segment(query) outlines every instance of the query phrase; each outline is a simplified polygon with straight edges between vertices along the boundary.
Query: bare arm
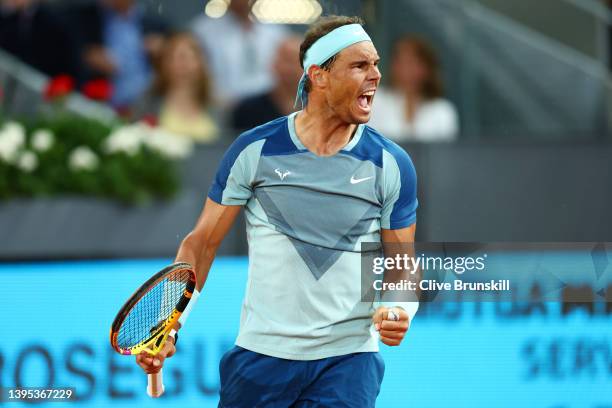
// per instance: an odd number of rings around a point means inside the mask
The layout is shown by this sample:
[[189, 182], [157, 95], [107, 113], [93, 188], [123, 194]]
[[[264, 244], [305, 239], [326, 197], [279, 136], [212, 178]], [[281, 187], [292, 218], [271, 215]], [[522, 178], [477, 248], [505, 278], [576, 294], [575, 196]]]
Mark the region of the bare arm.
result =
[[[192, 231], [185, 237], [180, 246], [176, 258], [176, 262], [187, 262], [195, 268], [197, 278], [196, 288], [200, 291], [204, 284], [218, 248], [234, 221], [242, 206], [229, 206], [221, 205], [207, 198], [204, 209]], [[145, 352], [136, 357], [137, 364], [148, 374], [153, 374], [160, 371], [166, 358], [172, 357], [176, 350], [173, 340], [167, 340], [159, 354], [152, 356]], [[167, 339], [173, 339], [170, 335]]]
[[[382, 306], [377, 309], [373, 317], [373, 322], [377, 331], [379, 331], [381, 341], [385, 344], [391, 346], [398, 346], [403, 340], [410, 325], [408, 313], [400, 307], [391, 308]], [[385, 257], [393, 257], [397, 254], [403, 255], [406, 254], [410, 257], [414, 257], [414, 239], [416, 228], [416, 223], [410, 226], [405, 228], [393, 230], [381, 229], [381, 238], [385, 252]], [[385, 282], [398, 282], [402, 280], [409, 271], [401, 270], [385, 271]], [[399, 321], [394, 321], [388, 320], [390, 308], [399, 315]], [[386, 249], [384, 244], [392, 244], [386, 246]]]
[[[394, 258], [398, 255], [403, 258], [406, 254], [409, 258], [414, 259], [415, 254], [414, 243], [414, 239], [416, 228], [416, 223], [406, 228], [392, 230], [381, 229], [381, 238], [386, 258]], [[386, 269], [384, 277], [384, 281], [388, 283], [395, 283], [405, 281], [417, 281], [420, 277], [420, 271], [414, 271], [410, 269]], [[398, 300], [403, 302], [408, 301], [409, 295], [405, 293], [400, 295]], [[396, 296], [390, 296], [397, 298], [397, 293]]]
[[400, 229], [392, 230], [385, 229], [381, 229], [381, 238], [383, 243], [387, 242], [390, 243], [396, 242], [403, 243], [413, 243], [415, 235], [416, 229], [416, 224], [413, 224], [408, 227]]
[[198, 220], [193, 230], [185, 237], [180, 246], [175, 261], [178, 262], [186, 262], [192, 265], [195, 269], [197, 280], [196, 288], [200, 291], [204, 285], [217, 250], [219, 246], [233, 224], [242, 206], [228, 206], [219, 204], [208, 198], [207, 199], [203, 211]]

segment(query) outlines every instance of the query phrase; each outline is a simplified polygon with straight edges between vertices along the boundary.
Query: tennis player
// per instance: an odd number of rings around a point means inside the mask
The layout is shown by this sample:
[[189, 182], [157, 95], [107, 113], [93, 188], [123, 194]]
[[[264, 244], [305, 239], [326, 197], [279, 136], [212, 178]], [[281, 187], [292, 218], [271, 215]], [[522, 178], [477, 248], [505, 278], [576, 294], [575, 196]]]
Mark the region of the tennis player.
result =
[[[404, 338], [418, 303], [376, 305], [361, 301], [360, 242], [413, 242], [417, 207], [415, 170], [408, 153], [367, 125], [375, 93], [381, 77], [378, 67], [379, 55], [357, 17], [332, 16], [320, 20], [309, 29], [300, 48], [300, 58], [305, 72], [297, 89], [303, 110], [247, 131], [236, 140], [223, 157], [197, 225], [181, 244], [176, 260], [192, 264], [196, 270], [198, 291], [203, 287], [218, 247], [241, 209], [245, 208], [249, 249], [249, 273], [236, 346], [224, 355], [220, 364], [220, 407], [373, 407], [383, 378], [384, 363], [379, 354], [379, 340], [390, 346], [398, 346]], [[173, 341], [168, 341], [161, 354], [154, 358], [144, 355], [136, 357], [138, 364], [148, 373], [155, 373], [175, 350]]]

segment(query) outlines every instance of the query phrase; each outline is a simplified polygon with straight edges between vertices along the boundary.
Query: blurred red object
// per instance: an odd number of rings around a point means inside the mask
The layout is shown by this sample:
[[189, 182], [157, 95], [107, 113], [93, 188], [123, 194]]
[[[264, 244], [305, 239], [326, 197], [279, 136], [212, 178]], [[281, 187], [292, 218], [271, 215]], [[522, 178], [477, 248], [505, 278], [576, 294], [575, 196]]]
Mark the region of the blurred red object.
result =
[[73, 78], [67, 75], [60, 75], [51, 79], [47, 85], [44, 92], [44, 98], [47, 100], [53, 100], [61, 98], [66, 96], [71, 93], [74, 88], [74, 82]]
[[97, 79], [88, 82], [83, 85], [81, 89], [84, 95], [91, 99], [99, 101], [107, 101], [111, 98], [113, 90], [110, 82], [105, 79]]
[[154, 115], [150, 114], [146, 114], [148, 115], [143, 116], [141, 120], [143, 122], [146, 124], [151, 127], [155, 127], [158, 126], [158, 118]]

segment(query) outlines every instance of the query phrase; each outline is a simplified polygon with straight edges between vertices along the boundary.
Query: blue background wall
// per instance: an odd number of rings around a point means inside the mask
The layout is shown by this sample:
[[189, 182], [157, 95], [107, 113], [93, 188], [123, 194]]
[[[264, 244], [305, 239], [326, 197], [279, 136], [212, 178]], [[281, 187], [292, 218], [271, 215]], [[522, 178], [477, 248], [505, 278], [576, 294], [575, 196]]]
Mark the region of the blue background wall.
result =
[[[167, 395], [159, 401], [150, 400], [145, 393], [146, 379], [131, 358], [118, 355], [109, 347], [108, 332], [116, 311], [137, 286], [154, 272], [167, 264], [169, 260], [102, 261], [13, 264], [0, 264], [0, 304], [5, 316], [0, 333], [0, 386], [46, 386], [52, 380], [54, 386], [74, 386], [82, 400], [76, 403], [56, 404], [51, 406], [117, 407], [150, 406], [216, 407], [218, 391], [218, 363], [222, 353], [231, 346], [237, 331], [241, 301], [246, 281], [246, 258], [221, 258], [216, 261], [198, 305], [181, 335], [179, 353], [168, 362], [165, 372]], [[612, 311], [605, 312], [605, 304], [595, 304], [590, 314], [585, 307], [563, 315], [560, 305], [549, 303], [530, 308], [524, 304], [474, 303], [446, 304], [422, 306], [403, 345], [398, 348], [381, 347], [386, 363], [385, 377], [378, 407], [612, 407]]]

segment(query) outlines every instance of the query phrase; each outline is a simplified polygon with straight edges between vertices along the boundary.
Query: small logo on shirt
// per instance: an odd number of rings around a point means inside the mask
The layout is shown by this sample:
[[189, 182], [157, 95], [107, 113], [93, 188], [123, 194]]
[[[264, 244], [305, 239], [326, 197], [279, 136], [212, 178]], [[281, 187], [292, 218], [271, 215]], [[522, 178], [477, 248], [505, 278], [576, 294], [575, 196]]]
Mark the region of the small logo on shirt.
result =
[[353, 175], [350, 180], [350, 183], [353, 184], [357, 184], [362, 182], [373, 178], [373, 176], [357, 179], [353, 178], [355, 177]]
[[277, 168], [274, 170], [277, 175], [278, 175], [281, 180], [284, 180], [286, 176], [290, 175], [292, 173], [288, 170], [283, 172], [279, 169]]

